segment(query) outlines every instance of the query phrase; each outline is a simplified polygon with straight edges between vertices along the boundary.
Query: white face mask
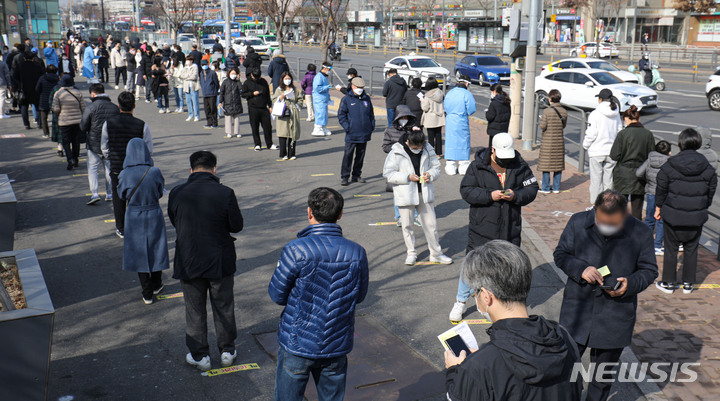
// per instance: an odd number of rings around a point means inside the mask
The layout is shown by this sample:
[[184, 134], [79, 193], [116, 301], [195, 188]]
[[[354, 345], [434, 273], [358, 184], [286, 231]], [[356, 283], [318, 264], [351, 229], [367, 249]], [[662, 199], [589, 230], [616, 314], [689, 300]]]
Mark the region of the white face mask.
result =
[[410, 148], [411, 152], [414, 154], [420, 154], [423, 150], [422, 148], [418, 149], [416, 149]]
[[360, 96], [363, 93], [364, 89], [362, 88], [354, 88], [353, 91], [356, 95]]
[[407, 124], [409, 120], [407, 119], [400, 119], [399, 118], [398, 123], [401, 127], [403, 127]]
[[209, 68], [212, 70], [215, 70], [215, 66], [213, 65], [212, 64]]
[[621, 226], [615, 226], [598, 223], [596, 220], [595, 224], [600, 234], [607, 237], [612, 236], [618, 233], [622, 228]]
[[232, 74], [228, 77], [230, 77], [230, 79], [235, 80], [237, 79], [237, 74]]
[[348, 80], [350, 80], [354, 77], [350, 75], [349, 75], [347, 76]]
[[293, 80], [285, 79], [287, 80], [283, 80], [283, 83], [287, 86], [291, 85], [292, 81]]
[[[492, 320], [489, 314], [489, 306], [487, 306], [485, 312], [480, 311], [481, 315], [482, 315], [483, 319], [485, 319], [492, 323]], [[479, 305], [479, 303], [476, 296], [476, 304]], [[478, 309], [479, 311], [479, 306]]]

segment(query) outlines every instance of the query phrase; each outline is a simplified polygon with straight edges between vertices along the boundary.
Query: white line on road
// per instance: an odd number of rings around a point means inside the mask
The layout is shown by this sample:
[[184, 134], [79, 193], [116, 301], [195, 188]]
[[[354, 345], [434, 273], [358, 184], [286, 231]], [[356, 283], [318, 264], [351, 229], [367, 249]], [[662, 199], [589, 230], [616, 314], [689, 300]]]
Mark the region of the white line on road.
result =
[[[654, 120], [648, 123], [655, 123], [666, 124], [670, 125], [683, 126], [687, 127], [693, 125], [691, 124], [685, 123], [681, 123], [666, 121], [658, 120]], [[711, 130], [720, 132], [720, 129], [712, 128], [708, 128]]]
[[684, 93], [672, 91], [665, 91], [661, 93], [664, 93], [678, 95], [684, 97], [691, 97], [702, 98], [706, 98], [706, 96], [704, 95], [694, 94]]

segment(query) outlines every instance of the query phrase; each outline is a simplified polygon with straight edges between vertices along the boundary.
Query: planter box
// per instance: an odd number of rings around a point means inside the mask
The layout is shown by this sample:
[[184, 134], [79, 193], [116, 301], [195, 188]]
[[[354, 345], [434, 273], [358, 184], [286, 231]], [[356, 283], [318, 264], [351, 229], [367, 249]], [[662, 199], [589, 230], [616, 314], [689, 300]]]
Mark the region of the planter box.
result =
[[47, 389], [54, 317], [55, 313], [34, 249], [28, 249], [11, 252], [0, 252], [0, 259], [14, 256], [28, 308], [0, 312], [0, 338], [2, 342], [0, 349], [0, 391], [2, 400], [45, 400], [47, 396]]
[[16, 222], [17, 202], [12, 186], [7, 175], [0, 174], [0, 252], [13, 250], [15, 226]]

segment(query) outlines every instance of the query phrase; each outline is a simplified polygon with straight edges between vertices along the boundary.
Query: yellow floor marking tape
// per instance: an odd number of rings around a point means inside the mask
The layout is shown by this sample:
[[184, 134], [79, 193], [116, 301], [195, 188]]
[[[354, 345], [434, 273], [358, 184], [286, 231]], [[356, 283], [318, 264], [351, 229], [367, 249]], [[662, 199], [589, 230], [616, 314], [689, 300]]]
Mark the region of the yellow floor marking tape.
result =
[[202, 373], [202, 376], [211, 377], [231, 373], [242, 371], [260, 369], [259, 365], [256, 363], [247, 363], [249, 364], [244, 364], [232, 366], [224, 368], [214, 369]]
[[71, 176], [75, 177], [79, 177], [88, 176], [88, 174], [86, 173], [82, 174], [74, 174]]
[[326, 176], [334, 176], [334, 173], [323, 173], [321, 174], [314, 174], [310, 175], [313, 177]]
[[155, 297], [159, 300], [167, 299], [180, 298], [184, 296], [182, 292], [177, 292], [179, 293], [170, 294], [158, 295]]
[[438, 265], [441, 264], [437, 262], [425, 261], [419, 261], [421, 262], [416, 262], [415, 265]]
[[369, 226], [386, 226], [395, 225], [398, 223], [396, 222], [379, 222], [377, 223], [370, 223]]
[[[99, 193], [98, 195], [102, 196], [106, 196], [106, 193]], [[87, 193], [87, 194], [84, 195], [86, 196], [92, 196], [92, 194], [91, 193]]]
[[720, 288], [720, 284], [699, 284], [693, 287], [701, 289], [718, 289]]
[[468, 324], [491, 324], [492, 322], [486, 319], [466, 319], [468, 320], [458, 321], [452, 321], [452, 324], [455, 325], [465, 322]]
[[115, 219], [107, 219], [109, 220], [104, 220], [104, 223], [115, 223]]
[[353, 196], [356, 197], [381, 197], [381, 194], [371, 194], [365, 195], [361, 194], [357, 194]]

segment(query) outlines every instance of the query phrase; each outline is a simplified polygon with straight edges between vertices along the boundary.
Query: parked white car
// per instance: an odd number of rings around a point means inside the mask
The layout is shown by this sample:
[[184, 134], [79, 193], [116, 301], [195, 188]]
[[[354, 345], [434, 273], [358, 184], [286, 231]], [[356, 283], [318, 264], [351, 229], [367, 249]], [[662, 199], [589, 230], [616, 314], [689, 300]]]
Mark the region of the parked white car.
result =
[[417, 76], [421, 79], [424, 85], [428, 78], [432, 77], [442, 84], [444, 79], [449, 75], [449, 71], [436, 62], [433, 58], [426, 56], [422, 56], [412, 53], [408, 55], [396, 57], [385, 63], [383, 71], [386, 78], [390, 68], [397, 68], [399, 77], [400, 76], [410, 84], [411, 80]]
[[604, 42], [600, 42], [599, 53], [598, 51], [598, 47], [596, 42], [586, 42], [570, 50], [570, 57], [579, 57], [582, 53], [582, 46], [586, 46], [585, 54], [589, 57], [598, 57], [603, 58], [605, 57], [610, 58], [619, 56], [619, 51], [617, 47], [613, 44]]
[[711, 109], [716, 111], [720, 111], [720, 66], [718, 69], [713, 75], [711, 75], [705, 89], [708, 100], [708, 104]]
[[639, 83], [636, 75], [630, 72], [622, 70], [607, 61], [595, 58], [566, 58], [543, 66], [540, 74], [545, 75], [565, 69], [575, 68], [598, 69], [607, 71], [621, 80], [630, 83]]
[[247, 47], [250, 46], [263, 58], [270, 59], [270, 54], [269, 47], [262, 39], [255, 37], [246, 37], [233, 40], [233, 47], [236, 53], [244, 57], [247, 53]]
[[642, 85], [623, 82], [618, 78], [604, 70], [596, 69], [583, 69], [575, 68], [554, 72], [536, 77], [535, 85], [536, 93], [541, 97], [540, 101], [545, 101], [550, 90], [557, 89], [562, 93], [562, 102], [572, 106], [589, 109], [594, 109], [598, 103], [596, 95], [603, 89], [610, 89], [614, 95], [612, 101], [618, 104], [621, 112], [627, 110], [632, 104], [641, 109], [657, 107], [658, 103], [658, 96], [655, 91]]

